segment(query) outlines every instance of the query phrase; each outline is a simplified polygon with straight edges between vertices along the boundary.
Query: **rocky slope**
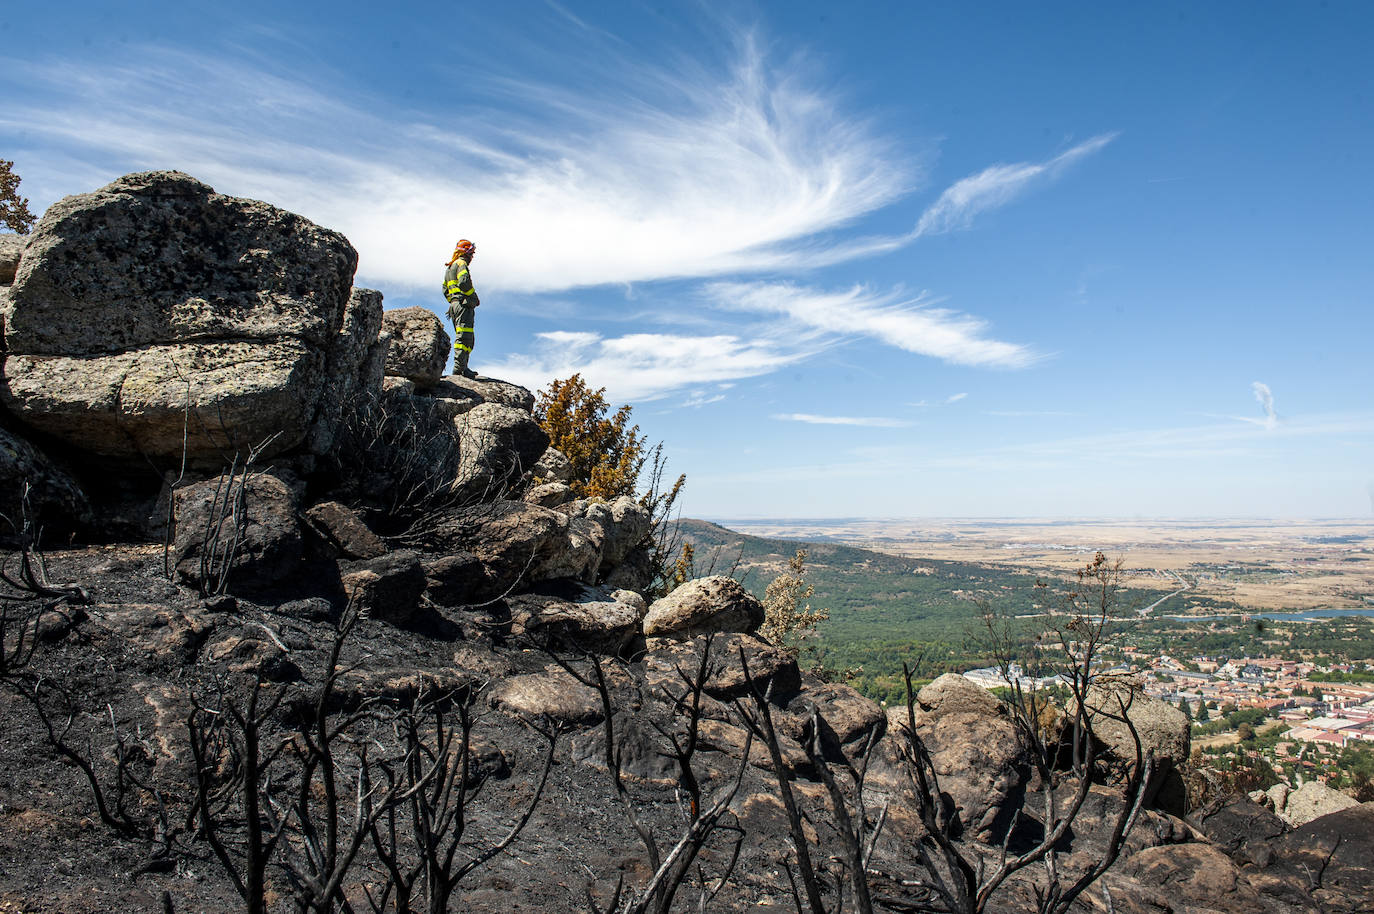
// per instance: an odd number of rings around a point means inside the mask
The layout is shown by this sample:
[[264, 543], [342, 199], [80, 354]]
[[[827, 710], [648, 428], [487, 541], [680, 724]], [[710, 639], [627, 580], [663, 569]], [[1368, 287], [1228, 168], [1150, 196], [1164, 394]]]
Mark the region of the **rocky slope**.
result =
[[[845, 686], [804, 676], [789, 655], [755, 636], [763, 608], [729, 578], [701, 578], [657, 599], [652, 574], [653, 520], [635, 499], [575, 499], [566, 462], [531, 417], [531, 392], [495, 379], [441, 377], [449, 340], [440, 322], [422, 308], [383, 312], [381, 293], [351, 287], [356, 255], [343, 237], [266, 204], [224, 197], [184, 174], [136, 174], [54, 205], [28, 238], [0, 242], [4, 361], [0, 373], [0, 510], [8, 520], [0, 621], [0, 911], [209, 911], [297, 909], [397, 910], [409, 884], [417, 909], [558, 911], [633, 906], [724, 910], [791, 905], [800, 833], [828, 911], [853, 896], [844, 821], [876, 831], [863, 864], [874, 910], [909, 911], [939, 906], [918, 852], [934, 826], [965, 859], [995, 867], [1000, 847], [1019, 855], [1043, 837], [1042, 789], [1005, 707], [958, 676], [921, 688], [911, 709], [884, 710]], [[1187, 725], [1142, 697], [1129, 714], [1161, 769], [1112, 869], [1075, 903], [1080, 910], [1269, 912], [1369, 910], [1374, 805], [1350, 807], [1294, 826], [1243, 797], [1190, 813], [1167, 788], [1167, 764], [1187, 758]], [[1106, 853], [1123, 799], [1107, 765], [1054, 850], [1069, 879]], [[1037, 864], [1006, 881], [989, 910], [1030, 910], [1046, 870]], [[930, 819], [912, 788], [912, 724], [938, 784]], [[446, 869], [423, 871], [423, 832], [453, 852]], [[1103, 721], [1102, 760], [1121, 763], [1126, 739]], [[682, 880], [672, 899], [651, 888], [678, 863]], [[1069, 770], [1050, 777], [1065, 796], [1079, 789]]]

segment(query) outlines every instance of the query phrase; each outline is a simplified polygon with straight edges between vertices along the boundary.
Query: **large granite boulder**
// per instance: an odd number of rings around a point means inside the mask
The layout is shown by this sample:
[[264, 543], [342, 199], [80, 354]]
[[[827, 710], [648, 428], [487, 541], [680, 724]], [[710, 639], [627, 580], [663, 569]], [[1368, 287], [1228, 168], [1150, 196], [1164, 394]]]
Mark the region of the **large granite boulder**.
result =
[[[299, 447], [310, 435], [323, 399], [328, 399], [330, 374], [357, 374], [361, 364], [338, 364], [339, 336], [344, 327], [357, 254], [343, 236], [269, 204], [226, 196], [179, 172], [148, 172], [125, 176], [95, 192], [65, 198], [48, 209], [29, 238], [11, 290], [0, 397], [19, 419], [84, 450], [109, 457], [179, 460], [184, 452], [193, 460], [222, 465], [225, 455], [267, 442], [267, 455]], [[371, 339], [344, 348], [356, 358], [367, 352]], [[331, 435], [323, 434], [311, 443], [327, 449]]]
[[549, 665], [543, 672], [520, 675], [507, 679], [495, 688], [488, 700], [492, 707], [528, 720], [542, 720], [569, 725], [591, 725], [603, 719], [603, 705], [598, 693], [559, 667]]
[[1290, 909], [1273, 904], [1256, 890], [1245, 873], [1220, 849], [1206, 843], [1188, 843], [1147, 848], [1122, 859], [1117, 865], [1117, 873], [1134, 878], [1138, 885], [1165, 893], [1173, 911], [1187, 912], [1264, 912]]
[[1275, 811], [1279, 817], [1292, 826], [1303, 826], [1316, 819], [1347, 808], [1359, 805], [1358, 801], [1343, 793], [1317, 781], [1310, 781], [1291, 791], [1285, 791], [1282, 802], [1275, 804]]
[[[958, 674], [945, 674], [921, 689], [915, 697], [914, 714], [917, 735], [924, 743], [939, 779], [940, 791], [949, 794], [964, 829], [980, 840], [999, 840], [1005, 833], [1028, 776], [1028, 761], [1006, 708], [991, 694]], [[911, 730], [905, 706], [888, 711], [887, 734], [880, 742], [869, 770], [874, 788], [897, 798], [903, 798], [907, 783], [903, 758]]]
[[883, 708], [851, 687], [840, 683], [808, 683], [805, 689], [788, 704], [786, 713], [780, 718], [780, 730], [804, 745], [812, 733], [813, 716], [820, 725], [820, 744], [823, 752], [831, 755], [841, 750], [852, 755], [859, 755], [884, 735], [888, 722]]
[[1317, 818], [1272, 841], [1271, 846], [1275, 858], [1268, 870], [1278, 875], [1289, 874], [1287, 882], [1298, 887], [1303, 895], [1317, 902], [1322, 912], [1369, 912], [1374, 894], [1374, 802], [1350, 806]]
[[314, 532], [327, 556], [331, 558], [360, 559], [376, 558], [387, 552], [386, 543], [364, 523], [357, 513], [347, 506], [334, 501], [327, 501], [315, 505], [306, 510], [303, 518], [307, 526]]
[[[1142, 752], [1153, 756], [1158, 764], [1156, 780], [1144, 799], [1146, 806], [1160, 806], [1177, 815], [1185, 814], [1185, 795], [1179, 772], [1189, 756], [1191, 723], [1185, 715], [1173, 705], [1145, 695], [1136, 681], [1125, 678], [1100, 681], [1087, 692], [1088, 719], [1093, 734], [1110, 756], [1123, 763], [1134, 763], [1135, 743], [1131, 733], [1133, 727], [1140, 738]], [[1071, 701], [1066, 720], [1071, 721], [1077, 710]]]
[[507, 599], [514, 634], [526, 634], [545, 646], [614, 655], [621, 654], [640, 632], [640, 623], [646, 610], [646, 604], [640, 595], [629, 591], [584, 587], [567, 598], [536, 594], [529, 594]]
[[694, 680], [701, 669], [703, 654], [709, 645], [711, 656], [707, 658], [706, 677], [703, 689], [709, 696], [725, 702], [750, 695], [749, 681], [781, 707], [796, 694], [801, 686], [801, 675], [795, 657], [749, 634], [725, 633], [679, 641], [662, 639], [655, 641], [644, 657], [645, 676], [650, 685], [661, 692], [680, 694], [686, 682]]
[[715, 632], [753, 632], [764, 621], [763, 605], [737, 582], [726, 576], [718, 575], [688, 581], [651, 605], [644, 621], [645, 637], [684, 640]]
[[599, 525], [605, 532], [605, 540], [600, 571], [604, 576], [623, 562], [630, 550], [641, 543], [650, 531], [652, 522], [648, 509], [631, 496], [620, 496], [609, 502], [598, 500], [579, 500], [569, 503], [564, 510], [571, 516], [585, 518]]
[[460, 376], [445, 376], [429, 389], [428, 393], [437, 399], [449, 399], [457, 402], [488, 403], [507, 406], [532, 414], [535, 398], [532, 392], [525, 388], [515, 384], [490, 378], [467, 378]]
[[301, 528], [297, 515], [299, 492], [293, 481], [270, 472], [224, 475], [184, 487], [175, 492], [174, 562], [180, 579], [203, 590], [254, 593], [266, 591], [299, 572], [303, 552]]
[[420, 388], [432, 387], [441, 377], [449, 356], [451, 339], [438, 316], [426, 308], [418, 306], [388, 311], [384, 314], [383, 328], [391, 335], [391, 345], [386, 358], [385, 375], [411, 379]]
[[346, 424], [358, 422], [360, 409], [365, 410], [378, 402], [383, 380], [383, 372], [391, 342], [391, 336], [382, 330], [383, 316], [382, 294], [375, 290], [354, 288], [347, 303], [342, 329], [332, 339], [326, 352], [324, 386], [320, 395], [320, 401], [306, 443], [309, 452], [316, 455], [329, 455], [335, 459], [339, 440]]
[[1190, 819], [1210, 840], [1240, 864], [1260, 862], [1268, 858], [1268, 843], [1289, 831], [1289, 825], [1269, 809], [1238, 793], [1219, 804], [1210, 804], [1191, 813]]
[[433, 524], [423, 535], [431, 551], [471, 555], [481, 567], [481, 574], [475, 574], [470, 559], [450, 571], [438, 568], [432, 563], [427, 569], [431, 590], [450, 591], [443, 597], [431, 595], [440, 602], [484, 602], [521, 586], [524, 591], [537, 582], [561, 579], [587, 580], [599, 563], [599, 543], [589, 541], [575, 523], [559, 512], [518, 501], [502, 500], [453, 510]]
[[402, 625], [410, 625], [422, 620], [428, 615], [421, 608], [421, 598], [426, 586], [426, 576], [418, 554], [408, 550], [401, 550], [369, 559], [340, 563], [341, 583], [346, 597], [364, 616]]
[[510, 490], [533, 465], [548, 446], [548, 435], [528, 413], [512, 407], [485, 402], [455, 418], [453, 425], [458, 444], [458, 465], [453, 489], [467, 500], [476, 499], [489, 500]]

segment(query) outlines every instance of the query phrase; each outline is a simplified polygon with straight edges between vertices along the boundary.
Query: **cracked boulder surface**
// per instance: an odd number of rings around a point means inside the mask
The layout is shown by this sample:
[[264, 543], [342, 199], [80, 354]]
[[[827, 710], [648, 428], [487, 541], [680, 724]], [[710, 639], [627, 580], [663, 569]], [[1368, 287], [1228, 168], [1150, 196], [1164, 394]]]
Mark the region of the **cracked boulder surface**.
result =
[[95, 192], [67, 197], [50, 207], [29, 237], [11, 287], [4, 331], [6, 352], [0, 395], [8, 409], [28, 425], [88, 452], [107, 457], [181, 458], [210, 459], [267, 442], [266, 453], [287, 451], [307, 440], [329, 374], [358, 373], [364, 353], [358, 346], [345, 347], [359, 364], [336, 364], [358, 256], [344, 236], [265, 203], [226, 196], [179, 172], [149, 172], [125, 176]]

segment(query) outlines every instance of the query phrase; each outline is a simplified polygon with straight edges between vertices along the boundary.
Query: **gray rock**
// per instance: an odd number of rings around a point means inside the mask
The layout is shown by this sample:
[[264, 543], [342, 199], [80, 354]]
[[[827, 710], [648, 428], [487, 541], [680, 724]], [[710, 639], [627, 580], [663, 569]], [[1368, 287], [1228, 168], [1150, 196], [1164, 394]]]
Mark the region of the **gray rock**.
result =
[[[1001, 839], [1027, 775], [1026, 757], [1006, 709], [987, 692], [958, 674], [945, 674], [921, 689], [916, 697], [915, 714], [916, 732], [929, 751], [942, 791], [950, 795], [965, 830], [979, 840]], [[910, 731], [906, 707], [888, 710], [887, 734], [881, 739], [869, 772], [875, 788], [888, 792], [896, 802], [904, 803], [907, 781], [902, 762]]]
[[432, 387], [441, 378], [450, 353], [451, 339], [438, 316], [425, 307], [411, 307], [388, 311], [384, 314], [383, 327], [392, 337], [390, 348], [386, 358], [385, 375], [402, 377], [412, 380], [418, 388]]
[[29, 236], [21, 234], [3, 233], [0, 237], [0, 285], [7, 285], [13, 282]]
[[394, 667], [388, 667], [345, 670], [337, 679], [332, 694], [331, 710], [353, 710], [368, 702], [380, 700], [403, 706], [413, 704], [417, 698], [436, 699], [476, 689], [480, 686], [467, 671], [447, 667], [431, 668], [418, 671], [413, 667]]
[[[1122, 762], [1133, 763], [1135, 756], [1135, 743], [1127, 724], [1108, 715], [1119, 717], [1124, 706], [1126, 719], [1138, 732], [1143, 752], [1152, 754], [1159, 763], [1158, 776], [1144, 801], [1147, 806], [1158, 805], [1178, 815], [1185, 814], [1186, 791], [1182, 788], [1180, 770], [1189, 757], [1191, 723], [1183, 713], [1172, 705], [1145, 695], [1136, 681], [1124, 678], [1102, 681], [1089, 690], [1086, 703], [1090, 713], [1089, 722], [1094, 734], [1111, 756]], [[1072, 701], [1067, 711], [1070, 721], [1076, 711]]]
[[382, 388], [384, 366], [391, 343], [390, 335], [381, 331], [383, 310], [381, 293], [374, 290], [354, 288], [350, 294], [341, 331], [332, 341], [326, 353], [324, 385], [307, 440], [309, 452], [318, 455], [333, 454], [337, 436], [345, 422], [356, 421], [358, 409], [365, 409], [378, 402]]
[[1288, 794], [1282, 807], [1278, 812], [1279, 817], [1293, 826], [1303, 826], [1316, 819], [1347, 808], [1359, 805], [1357, 801], [1345, 794], [1317, 781], [1311, 781], [1303, 784]]
[[1227, 853], [1238, 863], [1258, 863], [1264, 858], [1266, 851], [1265, 843], [1288, 832], [1288, 825], [1271, 810], [1252, 800], [1235, 795], [1219, 806], [1210, 804], [1194, 812], [1192, 818], [1208, 839]]
[[[559, 512], [517, 501], [505, 500], [452, 511], [426, 534], [430, 549], [443, 553], [470, 552], [482, 565], [482, 578], [479, 588], [467, 594], [467, 603], [491, 599], [522, 583], [524, 589], [537, 582], [562, 578], [585, 580], [596, 567], [599, 545], [588, 537], [596, 532], [589, 523], [583, 529]], [[456, 602], [437, 598], [440, 603]]]
[[[1294, 878], [1301, 900], [1310, 905], [1315, 895], [1322, 912], [1368, 912], [1374, 893], [1374, 802], [1350, 806], [1314, 819], [1272, 842], [1275, 857]], [[1321, 887], [1315, 891], [1311, 889], [1315, 873]]]
[[345, 595], [365, 616], [400, 625], [411, 625], [426, 614], [421, 611], [420, 600], [426, 586], [426, 577], [418, 553], [407, 550], [402, 550], [371, 559], [355, 562], [340, 563], [341, 581]]
[[884, 735], [887, 725], [887, 715], [877, 703], [865, 697], [849, 686], [838, 683], [807, 684], [807, 687], [787, 705], [787, 714], [781, 716], [780, 725], [783, 731], [801, 743], [805, 734], [810, 732], [812, 711], [817, 712], [821, 725], [822, 747], [828, 751], [835, 749], [846, 749], [852, 752], [860, 752], [871, 735], [875, 742]]
[[285, 650], [261, 629], [252, 627], [242, 627], [220, 635], [204, 647], [199, 657], [202, 661], [222, 666], [229, 672], [259, 675], [265, 680], [275, 682], [293, 681], [301, 678], [301, 671]]
[[1204, 843], [1193, 843], [1148, 848], [1123, 859], [1116, 865], [1119, 873], [1133, 877], [1141, 885], [1166, 891], [1169, 902], [1174, 910], [1190, 912], [1235, 911], [1262, 912], [1274, 910], [1289, 910], [1269, 905], [1231, 859], [1220, 849]]
[[0, 540], [19, 532], [24, 510], [24, 486], [28, 486], [27, 503], [30, 521], [36, 530], [42, 526], [51, 536], [68, 533], [91, 523], [91, 510], [85, 494], [74, 480], [34, 446], [0, 427], [0, 514], [9, 521], [0, 528]]
[[568, 485], [558, 482], [551, 482], [533, 487], [524, 495], [523, 500], [529, 503], [544, 507], [555, 508], [568, 503], [573, 500], [575, 496]]
[[304, 517], [310, 527], [327, 545], [335, 557], [350, 559], [367, 559], [379, 557], [387, 551], [386, 543], [366, 525], [353, 510], [338, 502], [330, 501], [317, 504], [306, 510]]
[[603, 583], [608, 586], [641, 592], [649, 590], [654, 583], [657, 576], [657, 570], [653, 558], [653, 549], [642, 545], [631, 549], [622, 562], [603, 577]]
[[564, 453], [556, 448], [550, 447], [544, 453], [533, 467], [533, 472], [536, 477], [552, 482], [567, 483], [572, 482], [573, 472], [572, 465]]
[[458, 467], [452, 488], [463, 497], [488, 500], [511, 489], [528, 470], [548, 446], [548, 436], [529, 414], [511, 407], [484, 402], [456, 418], [452, 424], [458, 440]]
[[607, 574], [624, 560], [630, 550], [641, 543], [650, 530], [651, 520], [648, 511], [635, 499], [629, 496], [621, 496], [608, 503], [597, 500], [579, 500], [571, 511], [572, 517], [584, 517], [600, 525], [604, 532], [604, 542], [600, 570], [603, 575]]
[[[708, 662], [708, 675], [704, 690], [711, 697], [724, 701], [747, 696], [749, 692], [748, 679], [752, 679], [757, 687], [767, 693], [771, 687], [771, 699], [780, 706], [795, 694], [801, 685], [801, 676], [795, 658], [749, 634], [725, 633], [711, 637], [711, 657]], [[684, 686], [684, 677], [694, 679], [698, 673], [707, 638], [703, 635], [684, 641], [654, 640], [644, 658], [645, 676], [651, 686], [680, 693]], [[742, 653], [748, 666], [748, 678], [740, 659]]]
[[189, 176], [174, 172], [150, 172], [126, 176], [95, 192], [65, 198], [48, 209], [30, 237], [11, 290], [12, 308], [4, 330], [8, 356], [0, 396], [20, 419], [88, 451], [105, 456], [180, 459], [184, 445], [190, 459], [221, 462], [225, 453], [271, 440], [267, 454], [287, 451], [306, 440], [326, 387], [327, 361], [343, 326], [357, 254], [343, 236], [264, 203], [222, 196]]
[[499, 685], [491, 695], [489, 700], [492, 706], [511, 714], [532, 719], [545, 718], [556, 722], [586, 725], [594, 724], [603, 719], [603, 706], [598, 692], [580, 682], [559, 667], [551, 666], [543, 672], [512, 677]]
[[646, 606], [642, 597], [629, 591], [608, 592], [599, 588], [585, 588], [572, 600], [533, 594], [511, 598], [507, 600], [512, 620], [512, 633], [530, 635], [545, 645], [615, 655], [622, 653], [623, 648], [639, 633]]
[[461, 400], [475, 399], [479, 403], [489, 403], [508, 406], [530, 414], [533, 410], [534, 396], [529, 390], [518, 385], [489, 378], [470, 379], [459, 376], [445, 376], [429, 391], [434, 397]]
[[559, 543], [557, 549], [531, 568], [531, 581], [569, 579], [590, 583], [594, 582], [595, 572], [600, 562], [605, 536], [603, 527], [584, 518], [571, 518], [568, 523], [566, 535]]
[[212, 587], [227, 574], [227, 590], [240, 594], [263, 591], [297, 573], [302, 556], [302, 537], [297, 515], [298, 494], [294, 487], [275, 473], [253, 472], [230, 479], [228, 474], [184, 487], [176, 492], [174, 556], [177, 571], [182, 580], [196, 587]]
[[428, 559], [424, 565], [426, 580], [426, 596], [432, 602], [442, 606], [458, 606], [476, 602], [493, 591], [483, 562], [471, 553], [464, 550], [457, 550], [444, 555]]
[[644, 621], [645, 636], [681, 640], [715, 632], [752, 632], [762, 623], [764, 615], [763, 605], [737, 582], [725, 576], [718, 575], [686, 582], [671, 593], [652, 604]]
[[122, 605], [99, 604], [88, 609], [90, 623], [85, 630], [97, 644], [108, 641], [112, 651], [119, 647], [132, 647], [136, 665], [143, 671], [165, 673], [177, 670], [194, 661], [200, 648], [215, 629], [214, 623], [204, 614], [183, 611], [160, 605], [131, 603]]

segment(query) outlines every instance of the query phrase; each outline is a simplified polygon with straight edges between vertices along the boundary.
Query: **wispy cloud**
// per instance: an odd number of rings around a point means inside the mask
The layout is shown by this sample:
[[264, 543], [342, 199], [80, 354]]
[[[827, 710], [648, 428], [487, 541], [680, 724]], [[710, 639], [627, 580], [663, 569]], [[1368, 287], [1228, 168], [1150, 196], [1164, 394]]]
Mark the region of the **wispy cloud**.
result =
[[915, 235], [919, 236], [967, 228], [978, 213], [1004, 205], [1037, 182], [1056, 177], [1072, 164], [1102, 149], [1116, 137], [1116, 132], [1092, 138], [1045, 162], [994, 165], [953, 184], [923, 213], [915, 229]]
[[813, 479], [823, 473], [832, 478], [874, 478], [923, 468], [968, 471], [1007, 471], [1021, 473], [1033, 470], [1063, 471], [1067, 467], [1081, 468], [1082, 473], [1113, 473], [1134, 462], [1153, 467], [1168, 463], [1194, 463], [1201, 460], [1234, 461], [1252, 459], [1272, 450], [1277, 439], [1297, 440], [1320, 439], [1374, 441], [1374, 412], [1313, 416], [1283, 423], [1271, 434], [1231, 423], [1199, 426], [1113, 431], [982, 448], [952, 450], [944, 445], [921, 450], [919, 444], [905, 446], [887, 457], [865, 454], [863, 459], [850, 463], [800, 464], [789, 466], [761, 466], [713, 476], [711, 480], [758, 480]]
[[[266, 198], [347, 234], [361, 252], [360, 273], [367, 281], [428, 289], [458, 234], [480, 241], [480, 281], [489, 289], [543, 292], [604, 284], [722, 275], [773, 267], [796, 259], [794, 240], [832, 230], [894, 201], [914, 186], [913, 166], [866, 120], [847, 111], [842, 99], [802, 59], [772, 62], [749, 41], [740, 41], [733, 66], [682, 73], [665, 65], [626, 64], [598, 95], [553, 84], [500, 84], [484, 99], [477, 79], [462, 86], [464, 118], [450, 127], [452, 112], [402, 111], [344, 85], [321, 89], [310, 75], [268, 70], [261, 62], [142, 47], [135, 65], [71, 61], [3, 67], [11, 91], [0, 125], [92, 163], [109, 177], [134, 169], [175, 167], [192, 172], [225, 193]], [[31, 185], [44, 179], [29, 169]]]
[[911, 423], [907, 421], [893, 418], [878, 417], [831, 416], [800, 413], [776, 414], [771, 417], [776, 420], [798, 422], [809, 424], [893, 428], [909, 427]]
[[961, 392], [948, 396], [945, 401], [946, 404], [952, 404], [960, 401], [968, 397], [968, 392]]
[[727, 396], [723, 393], [711, 394], [705, 391], [695, 390], [690, 392], [687, 398], [682, 402], [681, 406], [688, 408], [696, 408], [718, 402], [723, 401]]
[[1078, 415], [1078, 413], [1069, 411], [1047, 410], [984, 410], [985, 415], [1004, 417], [1064, 417]]
[[757, 313], [786, 315], [794, 324], [825, 333], [826, 337], [865, 336], [906, 351], [937, 358], [957, 364], [1001, 368], [1021, 368], [1038, 360], [1040, 356], [1028, 346], [987, 338], [985, 320], [935, 305], [935, 301], [923, 295], [911, 299], [898, 293], [876, 293], [859, 285], [843, 292], [828, 292], [787, 283], [719, 283], [709, 283], [706, 293], [721, 308]]
[[493, 363], [483, 363], [483, 372], [532, 388], [544, 387], [550, 380], [580, 373], [594, 385], [607, 387], [614, 398], [635, 401], [654, 400], [679, 390], [771, 373], [804, 357], [803, 352], [784, 352], [764, 340], [747, 341], [731, 335], [700, 336], [642, 333], [607, 338], [592, 332], [557, 331], [538, 334], [532, 352], [512, 355]]
[[1253, 394], [1261, 406], [1265, 414], [1263, 419], [1257, 420], [1249, 420], [1257, 422], [1267, 429], [1272, 430], [1277, 427], [1279, 420], [1275, 410], [1273, 394], [1268, 385], [1262, 382], [1256, 381], [1251, 384]]

